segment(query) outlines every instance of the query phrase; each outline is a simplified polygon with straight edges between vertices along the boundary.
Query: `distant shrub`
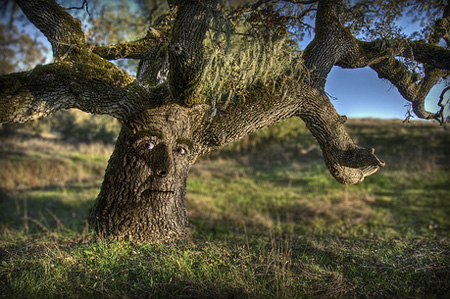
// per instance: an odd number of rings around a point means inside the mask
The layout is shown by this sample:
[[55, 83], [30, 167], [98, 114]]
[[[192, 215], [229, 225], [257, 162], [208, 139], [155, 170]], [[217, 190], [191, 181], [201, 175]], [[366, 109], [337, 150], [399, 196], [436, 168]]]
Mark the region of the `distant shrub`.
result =
[[278, 147], [280, 146], [286, 149], [298, 149], [299, 146], [308, 146], [314, 141], [313, 138], [302, 121], [298, 118], [291, 118], [257, 131], [249, 135], [237, 142], [229, 145], [220, 151], [220, 153], [226, 155], [243, 154], [247, 154], [269, 150], [274, 146]]
[[79, 140], [88, 142], [93, 141], [99, 141], [106, 144], [110, 143], [114, 143], [120, 129], [120, 125], [116, 119], [106, 115], [92, 115], [76, 110], [70, 110], [60, 116], [60, 125], [57, 130], [63, 139]]
[[48, 133], [56, 133], [63, 139], [72, 141], [93, 142], [102, 142], [106, 144], [114, 143], [120, 129], [120, 125], [118, 121], [111, 117], [106, 115], [92, 115], [74, 109], [61, 111], [46, 118], [30, 121], [23, 124], [5, 124], [1, 126], [0, 135], [10, 135], [19, 132], [35, 135], [40, 135]]

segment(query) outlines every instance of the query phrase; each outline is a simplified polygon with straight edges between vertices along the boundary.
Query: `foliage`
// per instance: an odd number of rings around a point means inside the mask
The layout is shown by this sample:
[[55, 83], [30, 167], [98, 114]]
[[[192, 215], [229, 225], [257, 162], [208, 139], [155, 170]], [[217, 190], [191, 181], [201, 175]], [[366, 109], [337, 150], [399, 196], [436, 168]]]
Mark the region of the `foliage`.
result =
[[61, 111], [49, 117], [43, 119], [31, 121], [23, 124], [3, 124], [0, 131], [0, 134], [9, 135], [19, 132], [42, 135], [49, 133], [57, 134], [62, 138], [68, 140], [91, 142], [102, 142], [106, 144], [110, 144], [114, 143], [121, 127], [119, 123], [116, 119], [106, 115], [93, 115], [87, 114], [78, 110], [71, 110], [69, 111]]
[[286, 30], [287, 20], [271, 6], [266, 8], [248, 13], [244, 11], [234, 14], [228, 15], [217, 12], [213, 20], [213, 24], [206, 41], [206, 55], [207, 59], [202, 80], [207, 94], [214, 108], [226, 109], [230, 102], [243, 101], [251, 94], [252, 86], [266, 86], [267, 92], [272, 93], [276, 92], [284, 96], [294, 92], [298, 82], [307, 78], [307, 72], [301, 57], [302, 53], [297, 48], [296, 43]]
[[368, 40], [374, 40], [378, 38], [406, 38], [406, 35], [401, 33], [403, 28], [400, 24], [401, 19], [406, 17], [413, 23], [419, 22], [420, 26], [424, 28], [421, 32], [415, 32], [410, 36], [416, 39], [429, 39], [433, 29], [432, 26], [438, 18], [442, 18], [442, 13], [445, 7], [445, 1], [435, 0], [422, 0], [418, 1], [404, 0], [387, 1], [373, 0], [362, 0], [358, 1], [348, 1], [348, 5], [346, 9], [346, 15], [345, 19], [346, 23], [356, 36]]
[[30, 30], [31, 26], [26, 18], [13, 1], [3, 1], [0, 6], [0, 75], [30, 69], [40, 63], [44, 63], [49, 52], [49, 50], [40, 38], [42, 35], [35, 29]]

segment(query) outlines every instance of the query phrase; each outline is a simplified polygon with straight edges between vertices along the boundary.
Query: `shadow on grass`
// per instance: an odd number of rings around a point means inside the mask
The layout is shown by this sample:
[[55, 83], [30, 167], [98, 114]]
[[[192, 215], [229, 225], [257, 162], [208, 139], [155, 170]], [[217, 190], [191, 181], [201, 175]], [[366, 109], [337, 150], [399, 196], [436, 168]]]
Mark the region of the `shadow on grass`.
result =
[[40, 188], [35, 188], [23, 189], [19, 191], [2, 191], [0, 201], [0, 222], [2, 225], [2, 230], [9, 229], [23, 230], [27, 233], [52, 232], [70, 231], [72, 233], [80, 233], [86, 228], [85, 220], [99, 190], [98, 184], [86, 183], [81, 183], [77, 184], [68, 184], [64, 187], [58, 186], [48, 186]]

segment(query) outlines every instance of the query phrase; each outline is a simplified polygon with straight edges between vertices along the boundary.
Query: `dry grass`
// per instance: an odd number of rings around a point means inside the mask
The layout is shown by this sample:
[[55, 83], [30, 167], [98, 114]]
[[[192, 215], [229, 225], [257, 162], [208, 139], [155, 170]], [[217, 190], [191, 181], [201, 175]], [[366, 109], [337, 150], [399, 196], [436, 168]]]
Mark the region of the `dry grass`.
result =
[[31, 188], [32, 189], [51, 186], [63, 186], [68, 183], [88, 181], [89, 180], [99, 180], [102, 178], [108, 157], [112, 152], [112, 146], [108, 146], [98, 143], [84, 144], [86, 143], [63, 143], [58, 140], [52, 139], [26, 138], [19, 138], [3, 138], [0, 147], [0, 188], [11, 190], [15, 190]]

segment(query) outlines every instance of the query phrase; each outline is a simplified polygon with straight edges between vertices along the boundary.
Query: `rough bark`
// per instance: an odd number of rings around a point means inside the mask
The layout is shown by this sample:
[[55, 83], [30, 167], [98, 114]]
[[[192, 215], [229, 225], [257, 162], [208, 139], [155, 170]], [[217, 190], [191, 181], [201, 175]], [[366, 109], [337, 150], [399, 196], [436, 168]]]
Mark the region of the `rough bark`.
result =
[[111, 158], [107, 167], [103, 184], [95, 205], [91, 212], [89, 221], [92, 228], [96, 230], [100, 236], [131, 241], [137, 243], [150, 242], [154, 243], [174, 241], [189, 238], [188, 221], [184, 203], [187, 176], [190, 167], [197, 157], [198, 148], [193, 146], [192, 131], [199, 110], [183, 108], [177, 105], [169, 105], [142, 112], [133, 119], [124, 123]]
[[175, 22], [168, 51], [169, 65], [169, 80], [171, 92], [177, 102], [188, 107], [192, 107], [205, 102], [202, 92], [201, 76], [204, 62], [203, 51], [203, 43], [207, 29], [212, 18], [212, 12], [217, 4], [218, 0], [207, 0], [203, 1], [180, 1], [178, 8]]
[[16, 2], [31, 22], [45, 35], [52, 46], [54, 58], [59, 59], [70, 53], [75, 47], [79, 47], [85, 44], [85, 40], [84, 33], [81, 28], [81, 22], [74, 18], [53, 0], [35, 0], [31, 1], [25, 0], [16, 0]]
[[62, 109], [76, 108], [89, 113], [102, 114], [108, 114], [119, 119], [124, 119], [145, 108], [156, 107], [164, 98], [164, 91], [160, 89], [146, 89], [136, 83], [134, 78], [111, 63], [93, 55], [70, 61], [61, 61], [51, 64], [37, 67], [31, 71], [0, 76], [0, 98], [4, 99], [0, 104], [0, 122], [5, 123], [22, 122], [51, 114]]

